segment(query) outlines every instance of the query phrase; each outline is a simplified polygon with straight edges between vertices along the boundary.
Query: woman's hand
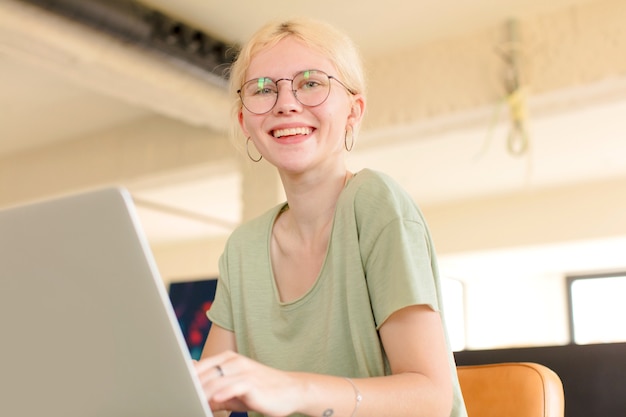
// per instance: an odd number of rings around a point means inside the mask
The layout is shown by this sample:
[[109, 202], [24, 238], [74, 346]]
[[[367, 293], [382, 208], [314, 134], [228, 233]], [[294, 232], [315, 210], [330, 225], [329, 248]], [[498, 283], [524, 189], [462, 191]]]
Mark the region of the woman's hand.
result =
[[279, 417], [296, 412], [296, 402], [305, 386], [293, 374], [268, 367], [232, 351], [227, 351], [205, 358], [194, 364], [204, 391], [212, 410], [220, 410], [241, 411], [254, 410], [267, 415]]

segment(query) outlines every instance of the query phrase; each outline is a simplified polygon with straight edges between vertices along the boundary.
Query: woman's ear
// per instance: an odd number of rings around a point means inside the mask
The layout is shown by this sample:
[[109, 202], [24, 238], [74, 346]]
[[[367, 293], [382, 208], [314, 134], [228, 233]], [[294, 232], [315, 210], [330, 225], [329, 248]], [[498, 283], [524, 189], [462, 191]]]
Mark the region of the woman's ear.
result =
[[352, 103], [350, 113], [348, 119], [349, 124], [353, 126], [360, 124], [361, 121], [364, 115], [365, 110], [366, 106], [366, 101], [364, 96], [360, 94], [356, 94], [352, 96]]
[[243, 133], [246, 138], [250, 136], [244, 122], [243, 113], [243, 109], [240, 109], [237, 116], [238, 118], [239, 123]]

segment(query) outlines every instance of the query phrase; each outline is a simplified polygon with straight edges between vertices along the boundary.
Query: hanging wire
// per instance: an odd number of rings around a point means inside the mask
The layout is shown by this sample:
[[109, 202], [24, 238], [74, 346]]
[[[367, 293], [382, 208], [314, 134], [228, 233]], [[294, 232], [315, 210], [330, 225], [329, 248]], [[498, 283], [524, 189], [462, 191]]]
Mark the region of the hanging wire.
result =
[[527, 88], [522, 85], [519, 72], [519, 51], [521, 47], [518, 34], [517, 22], [512, 20], [507, 23], [507, 42], [496, 48], [496, 52], [505, 62], [507, 71], [504, 82], [506, 93], [505, 97], [498, 101], [494, 114], [488, 128], [486, 139], [478, 155], [482, 155], [489, 146], [493, 135], [493, 131], [499, 120], [502, 107], [508, 107], [510, 124], [506, 142], [507, 151], [514, 156], [521, 156], [528, 152], [530, 145], [530, 139], [527, 128]]
[[516, 90], [509, 94], [506, 98], [510, 113], [511, 123], [509, 134], [507, 140], [507, 149], [512, 155], [519, 156], [524, 154], [528, 150], [529, 144], [529, 138], [526, 126], [527, 119], [526, 102], [526, 89], [522, 87], [518, 87]]

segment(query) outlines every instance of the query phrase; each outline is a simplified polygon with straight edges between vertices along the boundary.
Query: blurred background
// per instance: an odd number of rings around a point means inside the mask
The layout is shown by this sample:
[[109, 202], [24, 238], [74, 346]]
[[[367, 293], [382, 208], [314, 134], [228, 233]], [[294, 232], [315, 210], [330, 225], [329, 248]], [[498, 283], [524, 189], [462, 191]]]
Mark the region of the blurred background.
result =
[[[625, 317], [618, 299], [626, 290], [626, 3], [622, 0], [479, 0], [463, 1], [391, 0], [380, 2], [318, 0], [314, 2], [283, 1], [145, 0], [0, 0], [0, 208], [111, 185], [129, 188], [166, 285], [217, 277], [217, 261], [227, 236], [237, 225], [283, 200], [278, 177], [264, 161], [253, 165], [229, 140], [231, 98], [226, 89], [225, 71], [238, 46], [269, 19], [309, 16], [326, 20], [348, 33], [361, 49], [368, 76], [368, 111], [362, 131], [347, 161], [354, 172], [365, 167], [387, 172], [407, 189], [424, 212], [433, 234], [445, 282], [451, 336], [456, 350], [598, 342], [626, 340], [624, 331], [602, 317]], [[574, 290], [579, 282], [590, 283], [593, 289]]]

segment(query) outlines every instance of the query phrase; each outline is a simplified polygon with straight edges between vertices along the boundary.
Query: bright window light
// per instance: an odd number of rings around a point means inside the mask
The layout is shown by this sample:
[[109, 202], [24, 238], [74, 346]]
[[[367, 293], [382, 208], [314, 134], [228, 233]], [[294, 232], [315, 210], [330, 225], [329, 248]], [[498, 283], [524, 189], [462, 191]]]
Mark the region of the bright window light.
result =
[[573, 341], [577, 344], [584, 344], [622, 342], [626, 342], [626, 327], [622, 322], [626, 315], [626, 304], [624, 300], [626, 293], [626, 273], [618, 275], [569, 278], [570, 304], [571, 328]]

